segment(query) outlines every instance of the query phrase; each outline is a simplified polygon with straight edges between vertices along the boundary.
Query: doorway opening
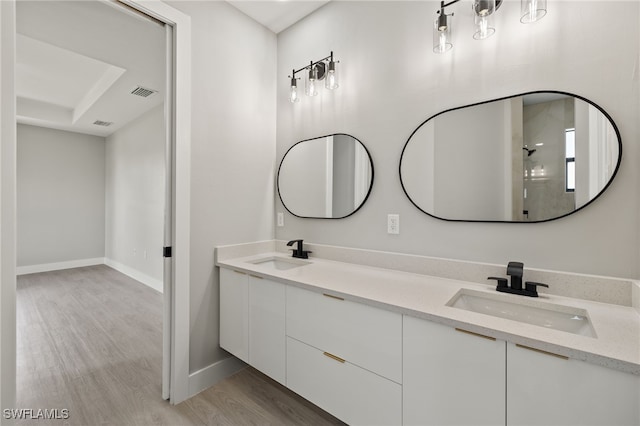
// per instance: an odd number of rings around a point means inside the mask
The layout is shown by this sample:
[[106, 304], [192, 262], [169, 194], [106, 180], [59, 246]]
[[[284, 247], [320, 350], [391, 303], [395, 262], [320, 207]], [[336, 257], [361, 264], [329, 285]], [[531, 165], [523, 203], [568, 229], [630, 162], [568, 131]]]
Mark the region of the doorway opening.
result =
[[[164, 23], [121, 6], [102, 2], [21, 2], [17, 4], [17, 49], [16, 84], [18, 129], [17, 134], [17, 211], [18, 273], [30, 278], [18, 279], [18, 301], [21, 297], [21, 281], [27, 281], [25, 294], [37, 295], [33, 300], [50, 303], [30, 303], [25, 311], [18, 308], [18, 375], [24, 366], [19, 352], [44, 344], [29, 320], [37, 316], [51, 344], [45, 352], [31, 351], [30, 380], [43, 379], [38, 368], [48, 364], [43, 358], [59, 367], [65, 384], [90, 384], [110, 376], [126, 381], [119, 373], [127, 370], [125, 359], [130, 354], [138, 364], [128, 366], [135, 371], [157, 368], [164, 398], [169, 399], [169, 330], [171, 306], [157, 294], [155, 342], [155, 363], [139, 359], [140, 352], [128, 346], [136, 340], [136, 333], [116, 345], [114, 335], [134, 324], [149, 328], [153, 320], [147, 323], [134, 315], [143, 315], [143, 307], [155, 293], [122, 275], [115, 274], [105, 264], [160, 292], [171, 281], [171, 260], [165, 260], [162, 248], [170, 245], [172, 234], [172, 172], [171, 115], [172, 110], [171, 55], [172, 29]], [[57, 279], [63, 295], [51, 292]], [[111, 360], [108, 365], [97, 359], [100, 354]], [[143, 303], [130, 303], [137, 293]], [[67, 310], [66, 301], [81, 309]], [[103, 334], [104, 340], [90, 338]], [[47, 276], [47, 284], [37, 279]], [[119, 295], [113, 294], [118, 290], [128, 290]], [[146, 336], [139, 332], [141, 344]]]

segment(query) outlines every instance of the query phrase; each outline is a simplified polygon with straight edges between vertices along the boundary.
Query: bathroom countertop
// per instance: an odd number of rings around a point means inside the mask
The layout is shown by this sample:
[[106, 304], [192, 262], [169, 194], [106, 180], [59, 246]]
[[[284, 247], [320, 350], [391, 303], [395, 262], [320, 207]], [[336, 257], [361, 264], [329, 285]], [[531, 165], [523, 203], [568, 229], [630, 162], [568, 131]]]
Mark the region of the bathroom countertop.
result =
[[[635, 308], [539, 293], [540, 297], [532, 300], [586, 309], [597, 337], [584, 336], [455, 308], [446, 305], [462, 288], [496, 294], [494, 286], [374, 267], [314, 258], [310, 258], [308, 265], [287, 270], [278, 270], [251, 263], [269, 257], [291, 258], [280, 252], [266, 252], [258, 255], [217, 261], [216, 265], [241, 271], [313, 291], [328, 293], [353, 301], [471, 331], [514, 343], [635, 374], [640, 376], [640, 315]], [[520, 300], [526, 297], [501, 293], [502, 295]]]

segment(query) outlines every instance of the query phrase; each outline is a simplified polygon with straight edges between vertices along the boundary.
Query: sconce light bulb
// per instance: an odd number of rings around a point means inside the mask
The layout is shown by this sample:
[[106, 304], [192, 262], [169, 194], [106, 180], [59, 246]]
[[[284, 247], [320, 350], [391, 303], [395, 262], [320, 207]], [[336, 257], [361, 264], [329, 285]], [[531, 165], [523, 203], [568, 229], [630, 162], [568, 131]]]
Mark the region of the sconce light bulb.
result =
[[316, 96], [318, 93], [316, 87], [315, 79], [309, 79], [307, 87], [307, 95], [310, 96]]
[[316, 67], [312, 65], [307, 74], [306, 87], [305, 91], [307, 96], [315, 96], [318, 94], [316, 85], [317, 79], [317, 71]]
[[325, 80], [325, 88], [329, 90], [334, 90], [339, 87], [338, 80], [338, 76], [336, 72], [336, 67], [335, 64], [337, 63], [332, 60], [328, 63], [327, 74]]
[[489, 19], [491, 15], [476, 15], [476, 25], [477, 29], [473, 36], [474, 39], [478, 40], [482, 40], [490, 37], [495, 33], [495, 29], [490, 24]]
[[292, 85], [290, 91], [290, 102], [295, 103], [300, 101], [297, 91], [297, 86]]

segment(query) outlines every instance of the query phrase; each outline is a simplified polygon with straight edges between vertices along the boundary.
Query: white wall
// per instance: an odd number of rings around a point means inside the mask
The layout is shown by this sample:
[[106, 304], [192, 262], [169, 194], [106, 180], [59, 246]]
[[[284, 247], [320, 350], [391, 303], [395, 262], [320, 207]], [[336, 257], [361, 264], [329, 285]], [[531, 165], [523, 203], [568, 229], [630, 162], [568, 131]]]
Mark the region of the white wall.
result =
[[165, 186], [165, 148], [164, 111], [162, 105], [151, 110], [111, 135], [106, 140], [105, 225], [105, 255], [107, 263], [159, 290], [162, 290], [163, 268], [162, 252], [164, 232]]
[[17, 128], [17, 224], [18, 231], [17, 258], [18, 267], [100, 258], [104, 258], [105, 204], [105, 138], [20, 124]]
[[284, 76], [276, 74], [276, 36], [271, 32], [225, 2], [170, 2], [171, 6], [191, 16], [193, 44], [192, 79], [191, 241], [190, 326], [190, 370], [194, 372], [228, 356], [218, 345], [219, 311], [219, 286], [212, 253], [215, 246], [269, 239], [273, 238], [273, 225], [275, 166], [276, 81]]
[[[377, 174], [370, 198], [360, 211], [347, 219], [323, 221], [299, 219], [285, 213], [285, 227], [276, 229], [277, 239], [303, 238], [312, 242], [503, 264], [510, 260], [522, 260], [526, 266], [625, 277], [639, 277], [638, 168], [634, 166], [640, 158], [638, 63], [640, 34], [638, 2], [591, 2], [549, 1], [549, 12], [541, 22], [525, 26], [519, 23], [519, 2], [505, 1], [496, 15], [497, 33], [485, 41], [472, 40], [471, 11], [462, 3], [452, 6], [456, 25], [453, 50], [443, 56], [432, 53], [432, 22], [440, 2], [353, 2], [331, 2], [278, 36], [278, 93], [277, 160], [281, 159], [287, 148], [297, 141], [335, 132], [351, 133], [369, 147]], [[588, 208], [560, 220], [538, 224], [446, 223], [423, 214], [408, 201], [400, 187], [397, 167], [402, 147], [413, 130], [429, 116], [450, 108], [543, 88], [562, 90], [585, 96], [608, 111], [620, 128], [624, 149], [621, 168], [610, 189]], [[323, 91], [315, 98], [304, 97], [295, 105], [288, 102], [287, 72], [326, 55], [332, 50], [340, 62], [341, 86], [334, 92]], [[386, 235], [387, 213], [400, 213], [402, 235]], [[617, 23], [613, 27], [603, 18], [615, 10]], [[276, 211], [285, 211], [277, 200]]]

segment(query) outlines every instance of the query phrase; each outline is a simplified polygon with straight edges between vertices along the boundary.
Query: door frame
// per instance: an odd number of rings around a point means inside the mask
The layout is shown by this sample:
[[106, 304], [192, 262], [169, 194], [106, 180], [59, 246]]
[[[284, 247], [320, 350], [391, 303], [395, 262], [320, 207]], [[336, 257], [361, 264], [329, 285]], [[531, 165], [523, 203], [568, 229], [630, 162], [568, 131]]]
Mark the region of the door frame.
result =
[[[165, 292], [164, 298], [171, 308], [171, 324], [163, 323], [163, 327], [169, 327], [171, 343], [169, 396], [172, 404], [178, 404], [189, 397], [189, 345], [190, 315], [189, 311], [190, 255], [190, 167], [191, 145], [191, 20], [189, 16], [158, 0], [117, 0], [122, 3], [169, 25], [173, 28], [173, 110], [170, 118], [173, 130], [173, 191], [172, 226], [171, 291]], [[16, 400], [16, 188], [16, 109], [15, 86], [15, 43], [16, 35], [15, 12], [15, 0], [1, 0], [0, 5], [0, 91], [0, 213], [0, 379], [0, 408], [15, 408]]]

